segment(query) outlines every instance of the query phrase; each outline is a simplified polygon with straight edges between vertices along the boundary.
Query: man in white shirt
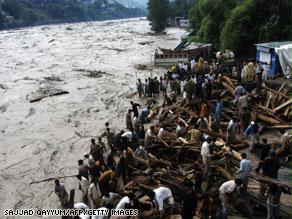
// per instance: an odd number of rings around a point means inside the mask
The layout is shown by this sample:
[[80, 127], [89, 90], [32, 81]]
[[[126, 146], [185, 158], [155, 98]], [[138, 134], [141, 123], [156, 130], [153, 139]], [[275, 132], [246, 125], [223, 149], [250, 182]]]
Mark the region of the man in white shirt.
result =
[[125, 209], [129, 208], [129, 205], [133, 205], [133, 201], [135, 197], [135, 194], [134, 193], [130, 193], [126, 196], [125, 196], [120, 200], [115, 209], [117, 210], [118, 209]]
[[234, 144], [236, 139], [237, 125], [237, 118], [233, 118], [229, 121], [227, 129], [226, 138], [227, 139], [226, 144]]
[[204, 177], [207, 177], [209, 171], [210, 165], [210, 156], [211, 158], [210, 149], [211, 139], [209, 136], [206, 141], [202, 144], [201, 150], [201, 154], [204, 167]]
[[195, 66], [196, 62], [194, 58], [192, 58], [191, 63], [191, 70], [194, 74], [195, 68]]
[[197, 124], [195, 125], [201, 129], [206, 130], [211, 130], [210, 126], [209, 125], [208, 120], [204, 117], [201, 116], [196, 123]]
[[153, 126], [151, 126], [150, 129], [147, 130], [145, 134], [145, 137], [144, 146], [147, 147], [151, 146], [153, 142], [156, 137], [154, 133], [155, 127]]
[[129, 141], [131, 141], [132, 137], [132, 132], [130, 131], [128, 132], [126, 132], [120, 136], [123, 138], [125, 138]]
[[160, 187], [156, 189], [155, 189], [152, 191], [148, 191], [148, 194], [147, 194], [151, 200], [153, 200], [157, 203], [159, 212], [160, 212], [160, 218], [163, 218], [164, 210], [165, 209], [173, 206], [174, 202], [173, 196], [171, 190], [168, 188], [164, 187]]
[[89, 185], [90, 185], [88, 180], [84, 177], [80, 175], [77, 175], [77, 177], [79, 181], [80, 189], [82, 192], [82, 199], [84, 203], [88, 203], [88, 191]]
[[[74, 205], [74, 209], [79, 209], [86, 210], [90, 208], [84, 203], [81, 203], [82, 202], [78, 203], [75, 203]], [[88, 215], [86, 215], [82, 213], [78, 215], [80, 219], [89, 219], [92, 218]]]
[[220, 186], [219, 191], [220, 197], [222, 204], [224, 213], [227, 209], [227, 203], [228, 195], [231, 195], [237, 188], [241, 186], [242, 183], [240, 179], [235, 179], [237, 180], [231, 180], [224, 183]]
[[88, 195], [90, 203], [90, 207], [93, 209], [95, 209], [99, 207], [100, 207], [101, 199], [101, 192], [98, 184], [98, 180], [94, 180], [93, 184], [92, 182], [88, 189]]

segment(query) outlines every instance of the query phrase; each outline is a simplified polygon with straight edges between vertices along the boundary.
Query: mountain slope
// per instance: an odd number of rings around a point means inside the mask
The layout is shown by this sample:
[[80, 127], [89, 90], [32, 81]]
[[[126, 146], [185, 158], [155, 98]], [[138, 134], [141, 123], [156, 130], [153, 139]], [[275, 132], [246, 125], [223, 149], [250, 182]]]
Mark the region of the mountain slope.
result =
[[140, 0], [141, 1], [137, 0], [115, 0], [119, 3], [123, 5], [128, 8], [139, 8], [146, 11], [147, 9], [147, 4], [144, 3], [146, 2], [143, 2]]
[[111, 0], [82, 0], [78, 1], [74, 0], [60, 0], [56, 1], [40, 0], [5, 0], [0, 2], [1, 6], [0, 15], [0, 28], [6, 28], [27, 26], [45, 24], [53, 23], [86, 21], [101, 20], [115, 19], [137, 17], [145, 16], [146, 12], [139, 8], [126, 7], [118, 2]]

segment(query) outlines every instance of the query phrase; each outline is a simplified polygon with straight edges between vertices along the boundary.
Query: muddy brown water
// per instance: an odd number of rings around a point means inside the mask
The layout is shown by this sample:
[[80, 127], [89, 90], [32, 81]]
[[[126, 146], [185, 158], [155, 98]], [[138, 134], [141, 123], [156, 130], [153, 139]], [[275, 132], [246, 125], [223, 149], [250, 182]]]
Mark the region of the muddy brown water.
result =
[[[124, 116], [129, 104], [131, 93], [135, 91], [135, 84], [136, 76], [143, 78], [150, 76], [149, 67], [144, 70], [133, 68], [139, 64], [151, 66], [152, 62], [151, 56], [158, 46], [172, 48], [179, 43], [181, 36], [185, 35], [185, 30], [173, 28], [167, 29], [167, 35], [156, 36], [149, 34], [150, 30], [149, 23], [144, 19], [123, 20], [42, 26], [0, 32], [0, 163], [0, 213], [3, 218], [3, 209], [32, 208], [59, 208], [59, 202], [53, 191], [54, 181], [30, 185], [32, 181], [77, 173], [77, 160], [83, 157], [84, 153], [89, 151], [89, 137], [80, 138], [80, 136], [97, 136], [103, 130], [105, 122], [109, 121], [115, 129], [124, 128]], [[26, 96], [39, 88], [45, 78], [50, 80], [59, 87], [69, 92], [69, 94], [45, 98], [38, 102], [30, 103]], [[63, 180], [68, 191], [74, 188], [78, 190], [78, 181], [74, 177]], [[161, 75], [166, 71], [162, 69], [153, 69], [152, 75]], [[80, 201], [80, 194], [77, 190], [76, 201]], [[90, 77], [92, 72], [97, 73], [98, 77]]]

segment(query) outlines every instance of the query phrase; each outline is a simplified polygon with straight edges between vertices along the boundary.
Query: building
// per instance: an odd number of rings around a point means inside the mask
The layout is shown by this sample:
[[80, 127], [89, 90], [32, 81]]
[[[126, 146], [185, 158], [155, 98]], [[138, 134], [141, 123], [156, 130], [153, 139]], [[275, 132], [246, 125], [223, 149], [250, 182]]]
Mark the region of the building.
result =
[[189, 20], [184, 17], [175, 17], [173, 18], [168, 18], [168, 26], [175, 27], [187, 28], [191, 25], [190, 24]]
[[189, 63], [189, 62], [192, 58], [199, 59], [197, 58], [202, 57], [206, 60], [207, 60], [211, 57], [213, 48], [212, 44], [198, 43], [189, 42], [185, 39], [183, 39], [181, 43], [175, 48], [173, 49], [157, 48], [154, 57], [154, 65], [159, 66], [170, 66], [179, 62]]
[[277, 73], [282, 72], [281, 66], [280, 63], [279, 58], [276, 52], [276, 49], [281, 47], [282, 46], [287, 45], [291, 45], [291, 42], [289, 41], [277, 41], [273, 42], [269, 42], [265, 43], [255, 44], [256, 48], [256, 61], [258, 64], [262, 64], [266, 63], [270, 65], [270, 70], [269, 75], [270, 77], [274, 77], [276, 74]]

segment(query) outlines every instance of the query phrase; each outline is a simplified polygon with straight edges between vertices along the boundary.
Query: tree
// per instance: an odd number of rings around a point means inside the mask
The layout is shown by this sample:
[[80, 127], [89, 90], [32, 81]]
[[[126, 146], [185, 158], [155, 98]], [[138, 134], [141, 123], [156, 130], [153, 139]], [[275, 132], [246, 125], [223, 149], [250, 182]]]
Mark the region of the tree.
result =
[[165, 28], [167, 25], [167, 20], [169, 13], [168, 14], [169, 6], [169, 1], [167, 0], [149, 0], [148, 5], [148, 20], [150, 21], [151, 29], [156, 32], [162, 32]]
[[228, 48], [232, 48], [232, 50], [239, 52], [243, 49], [242, 45], [248, 45], [252, 44], [257, 37], [256, 34], [256, 28], [253, 21], [254, 7], [254, 0], [246, 0], [234, 8], [231, 12], [229, 16], [225, 21], [224, 26], [221, 32], [220, 37], [220, 48], [223, 50]]
[[18, 1], [19, 0], [5, 0], [2, 4], [2, 9], [7, 12], [16, 19], [19, 19], [21, 16], [21, 6]]
[[4, 25], [4, 17], [2, 13], [0, 11], [0, 27], [1, 29]]
[[245, 51], [252, 51], [248, 49], [253, 47], [253, 44], [262, 42], [291, 40], [291, 0], [195, 0], [190, 11], [189, 17], [191, 21], [191, 27], [193, 30], [190, 39], [194, 39], [198, 41], [212, 43], [216, 49], [231, 49], [238, 53]]
[[191, 25], [193, 30], [193, 34], [198, 36], [201, 41], [208, 43], [213, 43], [215, 47], [218, 47], [219, 45], [220, 32], [222, 28], [226, 18], [228, 17], [229, 13], [239, 0], [195, 0], [189, 14]]

